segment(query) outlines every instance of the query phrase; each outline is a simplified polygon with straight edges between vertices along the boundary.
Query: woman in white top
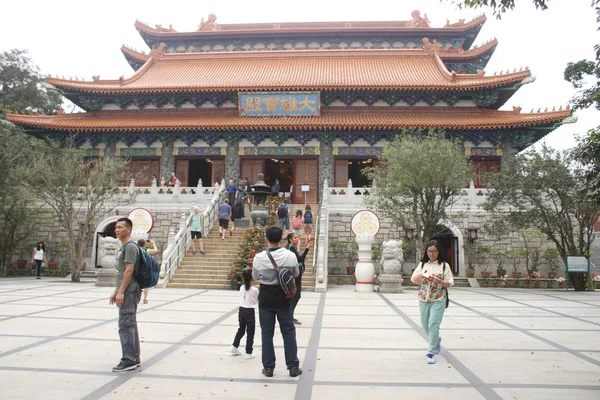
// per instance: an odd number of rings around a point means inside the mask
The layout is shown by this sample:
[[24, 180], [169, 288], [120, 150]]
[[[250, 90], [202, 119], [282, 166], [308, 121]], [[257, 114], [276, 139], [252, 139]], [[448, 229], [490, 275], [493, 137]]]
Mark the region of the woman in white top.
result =
[[255, 310], [258, 306], [258, 298], [259, 292], [257, 288], [253, 286], [252, 270], [247, 267], [242, 273], [244, 284], [240, 289], [240, 304], [238, 316], [239, 323], [239, 327], [229, 351], [234, 355], [240, 355], [241, 353], [238, 349], [241, 340], [246, 331], [247, 333], [245, 350], [247, 359], [251, 359], [255, 357], [253, 354], [253, 344], [255, 332]]
[[35, 264], [36, 268], [36, 279], [41, 279], [40, 274], [42, 262], [47, 263], [46, 254], [46, 250], [44, 242], [40, 241], [37, 246], [32, 253], [32, 264]]
[[439, 330], [446, 306], [447, 292], [447, 288], [454, 285], [452, 272], [449, 265], [444, 262], [444, 255], [443, 250], [439, 242], [435, 240], [431, 240], [426, 246], [426, 250], [421, 261], [413, 273], [411, 279], [412, 283], [419, 284], [419, 289], [418, 294], [422, 326], [425, 332], [428, 336], [429, 346], [427, 357], [428, 364], [435, 364], [435, 359], [434, 354], [440, 353], [441, 341]]

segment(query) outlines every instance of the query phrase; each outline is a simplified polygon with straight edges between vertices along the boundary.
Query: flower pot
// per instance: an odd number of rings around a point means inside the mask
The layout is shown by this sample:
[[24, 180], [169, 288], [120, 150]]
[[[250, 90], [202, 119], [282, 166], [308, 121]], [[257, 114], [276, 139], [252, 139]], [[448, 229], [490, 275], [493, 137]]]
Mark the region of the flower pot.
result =
[[498, 277], [502, 277], [506, 275], [506, 270], [502, 269], [497, 269], [497, 275]]
[[231, 286], [232, 290], [234, 290], [239, 291], [241, 287], [241, 284], [236, 282], [231, 282]]
[[554, 282], [550, 281], [548, 282], [547, 283], [547, 287], [550, 288], [550, 289], [554, 287]]
[[355, 267], [347, 267], [347, 274], [349, 275], [353, 275], [355, 272]]
[[475, 269], [473, 268], [467, 268], [466, 273], [467, 277], [470, 278], [474, 278], [475, 274]]

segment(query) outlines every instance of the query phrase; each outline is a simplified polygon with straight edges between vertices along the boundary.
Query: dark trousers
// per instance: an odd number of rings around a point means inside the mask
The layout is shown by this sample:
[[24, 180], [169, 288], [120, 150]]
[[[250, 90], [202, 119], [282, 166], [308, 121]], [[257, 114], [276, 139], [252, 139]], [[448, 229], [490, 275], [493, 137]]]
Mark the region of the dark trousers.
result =
[[302, 277], [303, 273], [302, 271], [302, 267], [300, 267], [300, 271], [298, 277], [295, 278], [296, 285], [297, 289], [296, 293], [292, 299], [292, 315], [294, 319], [294, 315], [295, 309], [301, 297], [302, 281]]
[[41, 265], [43, 260], [36, 260], [38, 259], [34, 260], [36, 268], [36, 277], [40, 277]]
[[119, 309], [118, 331], [122, 349], [122, 357], [121, 361], [123, 364], [130, 365], [140, 362], [140, 345], [138, 328], [137, 323], [137, 307], [141, 297], [141, 289], [125, 292], [123, 305]]
[[255, 333], [255, 312], [254, 308], [246, 308], [240, 307], [238, 315], [239, 327], [234, 339], [233, 346], [238, 348], [241, 340], [247, 331], [246, 344], [246, 354], [253, 354], [253, 345]]
[[262, 335], [262, 361], [264, 368], [274, 369], [276, 364], [276, 358], [274, 348], [273, 340], [275, 329], [275, 323], [276, 317], [279, 324], [281, 333], [283, 338], [284, 350], [287, 368], [288, 369], [299, 366], [299, 361], [297, 355], [297, 350], [296, 333], [292, 315], [292, 306], [290, 301], [289, 307], [281, 308], [266, 308], [259, 306], [259, 317]]

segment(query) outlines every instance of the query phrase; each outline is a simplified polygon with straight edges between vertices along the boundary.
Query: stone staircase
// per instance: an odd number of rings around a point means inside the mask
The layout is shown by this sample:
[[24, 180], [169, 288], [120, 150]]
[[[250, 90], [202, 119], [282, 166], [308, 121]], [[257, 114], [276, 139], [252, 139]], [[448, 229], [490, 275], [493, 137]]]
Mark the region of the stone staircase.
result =
[[454, 286], [457, 287], [471, 287], [470, 285], [467, 277], [459, 277], [455, 276], [454, 278], [453, 276], [454, 282]]
[[[203, 245], [206, 255], [200, 255], [198, 247], [195, 256], [190, 248], [166, 287], [183, 288], [212, 289], [231, 289], [231, 285], [227, 278], [231, 267], [236, 258], [239, 247], [246, 233], [246, 228], [236, 228], [233, 236], [226, 235], [225, 240], [220, 240], [218, 222], [216, 220], [209, 233], [203, 240]], [[310, 291], [314, 290], [314, 268], [312, 264], [312, 248], [307, 257], [306, 268], [303, 278], [302, 289]], [[293, 213], [298, 209], [304, 209], [304, 205], [292, 205]], [[247, 205], [244, 214], [249, 219], [250, 213]], [[313, 220], [316, 221], [317, 215], [313, 210]]]

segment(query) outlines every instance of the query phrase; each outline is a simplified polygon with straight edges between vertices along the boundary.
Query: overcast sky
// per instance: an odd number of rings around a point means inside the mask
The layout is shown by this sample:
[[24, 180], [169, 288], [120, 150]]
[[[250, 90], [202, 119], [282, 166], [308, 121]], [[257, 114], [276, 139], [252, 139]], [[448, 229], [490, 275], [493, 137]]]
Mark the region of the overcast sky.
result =
[[[531, 0], [517, 0], [518, 7], [498, 21], [489, 9], [471, 10], [458, 10], [450, 1], [426, 0], [375, 0], [363, 1], [313, 0], [293, 1], [271, 0], [252, 1], [244, 0], [213, 1], [149, 0], [105, 0], [101, 2], [85, 2], [70, 0], [43, 1], [3, 2], [0, 29], [0, 52], [14, 48], [26, 49], [43, 74], [61, 75], [91, 79], [93, 75], [100, 75], [103, 80], [133, 75], [133, 71], [125, 60], [120, 50], [122, 44], [141, 50], [149, 50], [134, 27], [134, 21], [138, 19], [152, 26], [160, 24], [167, 28], [171, 23], [178, 32], [196, 31], [201, 19], [212, 13], [217, 14], [217, 23], [337, 21], [368, 21], [411, 20], [410, 13], [415, 9], [427, 14], [433, 27], [442, 27], [448, 18], [451, 23], [463, 19], [470, 20], [484, 12], [488, 18], [474, 44], [481, 44], [495, 37], [500, 42], [486, 69], [486, 73], [529, 66], [536, 82], [521, 87], [502, 109], [521, 106], [524, 112], [567, 105], [575, 91], [563, 78], [563, 72], [568, 62], [594, 58], [593, 46], [600, 42], [600, 36], [596, 30], [596, 17], [589, 0], [552, 0], [548, 11], [536, 11]], [[576, 113], [580, 120], [576, 123], [562, 126], [546, 137], [549, 146], [562, 149], [575, 145], [574, 136], [600, 125], [600, 112], [592, 109]]]

